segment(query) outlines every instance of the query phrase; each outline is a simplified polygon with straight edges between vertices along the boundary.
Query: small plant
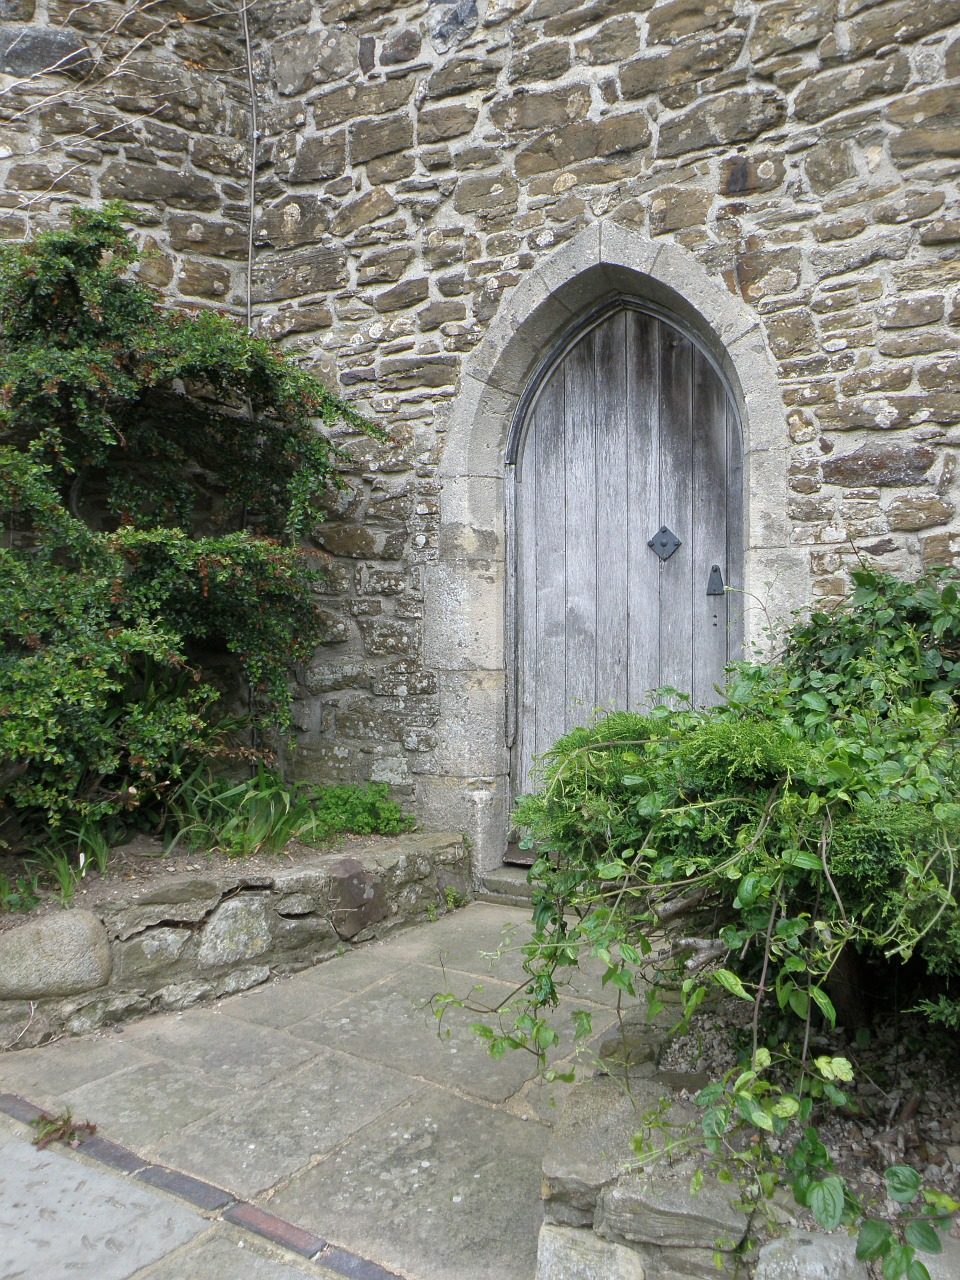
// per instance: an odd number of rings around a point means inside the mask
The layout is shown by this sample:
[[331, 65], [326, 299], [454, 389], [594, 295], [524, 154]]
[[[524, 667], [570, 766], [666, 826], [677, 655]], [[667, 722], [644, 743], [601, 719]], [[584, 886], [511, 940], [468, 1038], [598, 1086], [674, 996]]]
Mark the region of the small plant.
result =
[[69, 854], [61, 849], [50, 848], [43, 851], [39, 856], [36, 865], [40, 866], [42, 878], [53, 885], [63, 905], [68, 905], [74, 899], [79, 879], [79, 874]]
[[446, 906], [448, 911], [454, 911], [467, 905], [469, 901], [468, 896], [459, 892], [452, 886], [448, 885], [443, 889]]
[[387, 784], [370, 782], [364, 785], [335, 785], [311, 788], [312, 817], [309, 824], [298, 834], [298, 838], [308, 843], [319, 843], [341, 833], [362, 834], [399, 834], [412, 829], [416, 822], [390, 798]]
[[0, 872], [0, 911], [13, 911], [26, 913], [32, 910], [39, 902], [39, 877], [35, 871], [28, 870], [13, 881]]
[[79, 1148], [85, 1137], [93, 1135], [96, 1131], [96, 1126], [88, 1121], [78, 1122], [74, 1121], [71, 1111], [67, 1109], [54, 1116], [43, 1112], [28, 1123], [36, 1131], [32, 1142], [38, 1149], [42, 1150], [55, 1141], [61, 1141], [73, 1148]]
[[216, 850], [229, 856], [248, 856], [255, 853], [280, 853], [293, 838], [315, 845], [341, 834], [393, 834], [412, 828], [413, 822], [388, 795], [387, 784], [317, 787], [304, 783], [287, 784], [279, 773], [260, 763], [253, 777], [240, 782], [192, 777], [171, 805], [176, 830], [168, 848], [172, 849], [182, 842], [192, 849]]

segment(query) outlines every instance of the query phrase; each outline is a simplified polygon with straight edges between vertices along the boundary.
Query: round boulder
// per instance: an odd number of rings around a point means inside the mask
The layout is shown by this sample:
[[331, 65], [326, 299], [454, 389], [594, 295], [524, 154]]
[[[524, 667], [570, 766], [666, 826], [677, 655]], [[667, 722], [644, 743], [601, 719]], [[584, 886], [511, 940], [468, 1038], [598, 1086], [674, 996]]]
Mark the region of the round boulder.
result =
[[108, 936], [101, 921], [89, 910], [73, 909], [55, 912], [0, 934], [0, 999], [39, 999], [44, 997], [75, 995], [104, 986], [109, 982], [112, 970], [112, 956]]

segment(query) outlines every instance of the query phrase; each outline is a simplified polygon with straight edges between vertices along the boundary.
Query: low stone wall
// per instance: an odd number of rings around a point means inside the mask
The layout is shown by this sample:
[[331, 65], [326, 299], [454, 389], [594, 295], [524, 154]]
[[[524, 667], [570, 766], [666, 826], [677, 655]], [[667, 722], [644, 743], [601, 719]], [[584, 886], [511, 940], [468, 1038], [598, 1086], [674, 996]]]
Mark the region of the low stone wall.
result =
[[242, 865], [210, 875], [157, 875], [121, 895], [89, 908], [64, 909], [0, 933], [0, 1045], [7, 1049], [35, 1046], [62, 1032], [77, 1034], [156, 1010], [178, 1009], [255, 986], [271, 977], [313, 965], [352, 946], [447, 910], [451, 902], [469, 896], [471, 884], [468, 854], [460, 835], [410, 835], [372, 840], [345, 853], [325, 853], [266, 873], [246, 874]]

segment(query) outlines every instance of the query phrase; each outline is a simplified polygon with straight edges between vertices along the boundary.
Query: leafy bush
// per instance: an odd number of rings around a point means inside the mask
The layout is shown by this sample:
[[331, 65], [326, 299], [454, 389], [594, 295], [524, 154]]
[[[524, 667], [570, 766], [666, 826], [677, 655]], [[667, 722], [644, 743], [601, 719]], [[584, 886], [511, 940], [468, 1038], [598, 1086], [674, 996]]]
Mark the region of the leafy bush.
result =
[[310, 655], [322, 636], [315, 590], [317, 574], [297, 540], [320, 517], [315, 502], [324, 487], [336, 483], [336, 451], [319, 427], [340, 421], [360, 430], [370, 427], [353, 409], [272, 346], [221, 314], [168, 311], [127, 272], [138, 253], [123, 228], [123, 207], [112, 204], [100, 211], [73, 209], [70, 227], [0, 251], [0, 508], [8, 533], [0, 560], [0, 796], [34, 832], [136, 811], [155, 826], [182, 775], [223, 750], [224, 731], [210, 715], [217, 697], [198, 655], [226, 652], [254, 690], [254, 719], [264, 726], [287, 724], [289, 667]]
[[[851, 1063], [811, 1048], [819, 1029], [843, 1020], [853, 1031], [877, 1009], [864, 994], [896, 992], [930, 1019], [954, 1028], [960, 1023], [960, 913], [955, 895], [960, 814], [960, 754], [957, 750], [960, 691], [960, 602], [954, 573], [940, 570], [920, 582], [903, 583], [863, 569], [847, 606], [794, 627], [779, 661], [734, 666], [724, 704], [700, 711], [670, 689], [648, 714], [612, 714], [562, 737], [539, 761], [539, 791], [519, 801], [514, 819], [538, 854], [530, 875], [534, 889], [534, 935], [525, 948], [527, 983], [511, 1024], [478, 1028], [496, 1054], [515, 1046], [543, 1054], [558, 1037], [546, 1014], [557, 1004], [564, 971], [589, 955], [602, 960], [605, 983], [637, 997], [644, 974], [651, 1014], [661, 1010], [664, 983], [680, 989], [683, 1027], [710, 992], [724, 991], [750, 1005], [751, 1044], [740, 1066], [701, 1091], [702, 1126], [687, 1136], [721, 1166], [734, 1165], [750, 1199], [770, 1194], [781, 1178], [826, 1228], [860, 1221], [858, 1257], [882, 1260], [886, 1280], [927, 1276], [915, 1250], [939, 1251], [938, 1232], [960, 1206], [938, 1191], [921, 1191], [921, 1176], [904, 1165], [887, 1170], [888, 1194], [907, 1208], [886, 1220], [861, 1207], [833, 1166], [812, 1122], [818, 1106], [847, 1106]], [[589, 1016], [575, 1014], [575, 1036], [589, 1034]]]

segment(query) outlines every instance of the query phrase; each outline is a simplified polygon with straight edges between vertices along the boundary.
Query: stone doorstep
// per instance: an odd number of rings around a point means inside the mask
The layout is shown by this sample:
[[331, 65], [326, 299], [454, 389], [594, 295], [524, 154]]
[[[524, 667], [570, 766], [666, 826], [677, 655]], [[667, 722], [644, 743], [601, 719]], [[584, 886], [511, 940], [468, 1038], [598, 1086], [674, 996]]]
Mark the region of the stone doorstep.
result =
[[155, 1011], [174, 1010], [248, 989], [274, 976], [307, 968], [355, 945], [447, 912], [447, 891], [469, 898], [472, 888], [469, 862], [462, 836], [443, 833], [412, 833], [367, 839], [341, 851], [318, 854], [295, 865], [245, 875], [242, 866], [217, 874], [157, 875], [117, 899], [42, 915], [0, 934], [0, 1034], [5, 1048], [33, 1047], [62, 1032], [79, 1034]]
[[[402, 1280], [397, 1274], [366, 1258], [331, 1244], [308, 1231], [249, 1202], [235, 1199], [231, 1194], [212, 1184], [162, 1165], [140, 1159], [135, 1152], [95, 1135], [82, 1142], [78, 1149], [80, 1157], [124, 1176], [131, 1176], [200, 1210], [214, 1219], [224, 1220], [304, 1258], [321, 1264], [329, 1270], [359, 1280]], [[26, 1124], [44, 1114], [40, 1108], [15, 1094], [0, 1093], [0, 1112]], [[72, 1152], [61, 1152], [74, 1159]]]

